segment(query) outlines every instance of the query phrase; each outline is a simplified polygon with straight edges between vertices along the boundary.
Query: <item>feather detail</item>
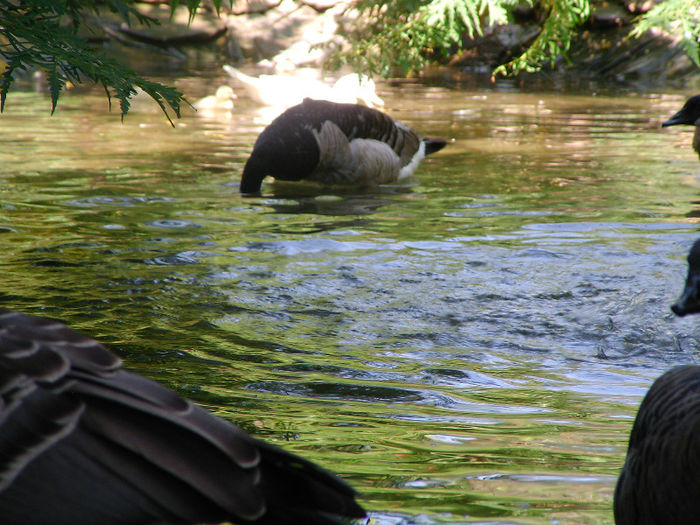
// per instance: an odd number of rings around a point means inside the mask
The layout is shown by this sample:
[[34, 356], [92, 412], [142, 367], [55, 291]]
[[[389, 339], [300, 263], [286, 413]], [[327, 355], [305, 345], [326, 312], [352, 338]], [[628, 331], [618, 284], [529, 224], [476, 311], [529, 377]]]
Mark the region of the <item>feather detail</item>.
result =
[[355, 501], [355, 492], [344, 482], [309, 461], [258, 440], [154, 382], [121, 369], [121, 361], [94, 340], [70, 329], [61, 323], [15, 312], [0, 311], [0, 506], [3, 525], [59, 525], [177, 523], [216, 523], [227, 521], [263, 524], [328, 525], [339, 523], [340, 518], [363, 517], [365, 512]]

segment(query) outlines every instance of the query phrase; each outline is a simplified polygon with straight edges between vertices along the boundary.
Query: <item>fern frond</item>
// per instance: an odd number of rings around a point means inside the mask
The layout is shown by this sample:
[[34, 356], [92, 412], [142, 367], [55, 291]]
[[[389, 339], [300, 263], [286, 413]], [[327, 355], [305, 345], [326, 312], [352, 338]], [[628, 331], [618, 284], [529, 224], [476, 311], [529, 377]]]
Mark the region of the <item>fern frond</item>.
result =
[[[81, 20], [80, 12], [85, 9], [96, 10], [98, 3], [91, 0], [75, 0], [68, 2], [49, 0], [0, 0], [0, 60], [7, 65], [0, 78], [0, 111], [4, 110], [7, 97], [17, 72], [36, 69], [46, 73], [51, 99], [51, 113], [55, 111], [60, 95], [68, 81], [78, 84], [85, 79], [104, 86], [111, 106], [111, 95], [120, 101], [122, 119], [130, 107], [129, 99], [140, 88], [154, 98], [172, 125], [168, 112], [172, 111], [179, 117], [183, 94], [177, 90], [145, 79], [130, 69], [123, 66], [115, 60], [93, 50], [85, 39], [76, 34]], [[116, 13], [127, 23], [133, 20], [145, 24], [154, 24], [158, 21], [140, 13], [130, 4], [130, 0], [107, 0], [98, 4]], [[194, 0], [188, 0], [195, 10]]]
[[[444, 55], [461, 47], [464, 34], [470, 37], [482, 34], [485, 17], [490, 25], [507, 23], [510, 10], [520, 2], [516, 0], [396, 0], [389, 2], [381, 2], [377, 0], [360, 0], [352, 6], [360, 13], [360, 26], [355, 28], [354, 32], [346, 33], [351, 45], [350, 51], [336, 50], [330, 62], [330, 67], [338, 67], [348, 63], [360, 71], [388, 75], [397, 66], [405, 72], [420, 70], [433, 54], [438, 52]], [[533, 0], [526, 0], [530, 5]]]
[[513, 60], [494, 69], [493, 74], [494, 78], [497, 74], [510, 75], [515, 75], [522, 71], [531, 72], [539, 70], [543, 62], [548, 60], [553, 65], [557, 57], [566, 55], [570, 47], [572, 38], [575, 33], [575, 29], [590, 17], [590, 0], [547, 0], [548, 15], [537, 38], [523, 54]]

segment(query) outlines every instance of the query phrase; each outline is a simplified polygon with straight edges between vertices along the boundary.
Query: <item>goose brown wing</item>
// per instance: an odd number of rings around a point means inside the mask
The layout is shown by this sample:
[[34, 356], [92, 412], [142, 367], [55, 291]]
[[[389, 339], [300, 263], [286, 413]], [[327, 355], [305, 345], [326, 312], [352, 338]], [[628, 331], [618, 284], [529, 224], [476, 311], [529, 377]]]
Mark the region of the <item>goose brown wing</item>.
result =
[[[257, 485], [259, 454], [253, 440], [238, 429], [221, 421], [154, 382], [118, 369], [120, 360], [95, 341], [71, 330], [59, 323], [15, 313], [0, 314], [0, 363], [2, 382], [2, 409], [0, 413], [0, 488], [9, 487], [0, 496], [25, 498], [24, 508], [41, 508], [43, 501], [33, 499], [48, 496], [37, 487], [37, 478], [62, 484], [61, 490], [85, 495], [92, 494], [94, 483], [108, 483], [116, 493], [128, 493], [129, 497], [148, 500], [145, 513], [154, 518], [170, 518], [174, 514], [190, 521], [234, 515], [249, 519], [258, 518], [265, 510], [265, 503]], [[79, 463], [70, 468], [84, 472], [83, 477], [55, 471], [68, 457]], [[92, 480], [89, 474], [103, 474]], [[99, 514], [92, 519], [107, 519]]]
[[393, 119], [381, 111], [355, 104], [340, 104], [319, 100], [305, 99], [303, 103], [297, 107], [307, 115], [309, 125], [319, 131], [324, 122], [329, 120], [335, 123], [351, 141], [356, 138], [365, 139], [373, 139], [387, 144], [397, 155], [401, 160], [402, 167], [409, 163], [420, 147], [420, 138], [416, 132], [407, 126]]

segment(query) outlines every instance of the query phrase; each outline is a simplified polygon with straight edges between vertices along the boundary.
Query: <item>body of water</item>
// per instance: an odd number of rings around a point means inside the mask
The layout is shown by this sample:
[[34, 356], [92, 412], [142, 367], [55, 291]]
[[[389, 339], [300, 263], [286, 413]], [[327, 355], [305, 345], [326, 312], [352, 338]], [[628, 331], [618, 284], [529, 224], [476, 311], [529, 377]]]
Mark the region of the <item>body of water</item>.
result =
[[[261, 197], [240, 197], [239, 175], [262, 124], [252, 102], [241, 96], [232, 115], [197, 115], [188, 110], [173, 130], [154, 105], [138, 103], [122, 124], [99, 91], [65, 94], [54, 117], [44, 94], [11, 92], [0, 121], [3, 131], [0, 165], [1, 306], [62, 319], [106, 343], [132, 368], [167, 385], [253, 433], [322, 464], [350, 481], [362, 493], [375, 525], [451, 523], [612, 524], [612, 493], [638, 403], [653, 380], [672, 365], [696, 361], [699, 329], [695, 319], [675, 319], [668, 308], [684, 286], [686, 252], [697, 236], [700, 163], [690, 147], [690, 129], [660, 129], [660, 123], [683, 105], [685, 94], [522, 92], [505, 83], [488, 90], [402, 84], [379, 86], [389, 114], [427, 135], [448, 139], [448, 147], [424, 161], [413, 178], [401, 184], [361, 190], [336, 190], [305, 184], [264, 185]], [[179, 81], [194, 97], [209, 94], [198, 78]]]

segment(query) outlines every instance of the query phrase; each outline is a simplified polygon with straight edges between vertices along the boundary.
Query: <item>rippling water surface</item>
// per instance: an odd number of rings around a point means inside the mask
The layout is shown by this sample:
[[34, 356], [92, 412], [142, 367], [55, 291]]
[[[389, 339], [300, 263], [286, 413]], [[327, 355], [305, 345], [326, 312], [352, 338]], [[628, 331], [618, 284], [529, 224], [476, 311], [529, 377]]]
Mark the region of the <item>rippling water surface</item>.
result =
[[[261, 127], [251, 102], [242, 97], [233, 116], [187, 114], [172, 127], [146, 102], [120, 122], [100, 93], [67, 94], [52, 118], [45, 96], [12, 92], [0, 121], [3, 131], [0, 159], [1, 305], [62, 319], [106, 342], [133, 368], [166, 384], [262, 437], [306, 456], [343, 475], [363, 493], [374, 524], [442, 523], [611, 524], [613, 488], [637, 405], [653, 379], [675, 363], [694, 362], [699, 350], [697, 320], [674, 318], [668, 308], [684, 284], [686, 251], [697, 235], [699, 164], [687, 130], [658, 127], [683, 103], [684, 95], [524, 93], [508, 89], [481, 91], [409, 85], [381, 86], [388, 112], [426, 134], [449, 139], [449, 146], [423, 163], [413, 179], [401, 184], [354, 192], [300, 185], [264, 185], [262, 197], [241, 198], [237, 187], [242, 166]], [[195, 95], [207, 94], [196, 78], [180, 82]]]

